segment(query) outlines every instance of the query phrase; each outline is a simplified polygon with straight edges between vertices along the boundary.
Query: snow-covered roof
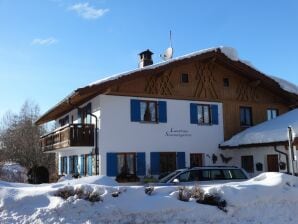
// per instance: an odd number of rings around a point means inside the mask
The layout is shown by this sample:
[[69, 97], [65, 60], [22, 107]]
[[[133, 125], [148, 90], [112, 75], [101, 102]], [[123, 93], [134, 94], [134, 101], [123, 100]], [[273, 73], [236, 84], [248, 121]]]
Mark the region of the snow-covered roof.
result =
[[72, 106], [68, 103], [70, 99], [73, 104], [73, 99], [79, 95], [80, 99], [76, 101], [77, 104], [81, 104], [91, 96], [87, 94], [91, 92], [94, 94], [99, 94], [101, 93], [97, 90], [105, 85], [110, 85], [114, 80], [118, 80], [126, 76], [133, 75], [138, 75], [142, 72], [144, 72], [156, 69], [161, 69], [170, 64], [181, 61], [194, 58], [201, 55], [210, 53], [214, 52], [225, 55], [229, 59], [237, 63], [241, 63], [237, 66], [242, 66], [244, 65], [251, 69], [258, 72], [260, 74], [254, 74], [263, 77], [264, 81], [269, 82], [273, 81], [279, 86], [281, 90], [285, 91], [290, 94], [295, 93], [298, 97], [298, 87], [294, 84], [288, 82], [282, 79], [266, 75], [257, 69], [249, 62], [245, 60], [240, 59], [237, 52], [234, 48], [228, 47], [220, 46], [218, 47], [214, 47], [201, 50], [188, 54], [165, 61], [151, 65], [125, 72], [106, 77], [106, 78], [98, 80], [87, 85], [74, 91], [40, 117], [35, 123], [37, 124], [41, 124], [57, 118], [58, 116], [71, 110]]
[[[237, 50], [235, 48], [223, 46], [218, 46], [220, 47], [213, 47], [197, 51], [178, 57], [165, 61], [151, 65], [121, 73], [116, 74], [96, 81], [89, 84], [89, 86], [97, 85], [108, 81], [114, 80], [133, 73], [141, 71], [154, 69], [164, 65], [168, 64], [185, 59], [194, 57], [209, 52], [218, 51], [218, 50], [230, 59], [234, 61], [238, 61], [243, 63], [255, 70], [264, 74], [264, 73], [257, 69], [250, 61], [244, 60], [239, 58]], [[265, 75], [277, 82], [282, 89], [288, 92], [297, 94], [298, 96], [298, 86], [283, 79], [270, 75]]]
[[142, 71], [147, 70], [151, 70], [159, 67], [168, 64], [185, 59], [194, 57], [209, 52], [211, 52], [219, 50], [229, 58], [232, 60], [237, 61], [239, 60], [237, 50], [231, 47], [218, 46], [220, 47], [213, 47], [197, 51], [178, 57], [170, 59], [166, 61], [161, 62], [147, 66], [140, 68], [139, 68], [125, 72], [119, 73], [96, 81], [89, 84], [89, 86], [97, 85], [102, 83], [120, 78], [127, 75], [133, 74], [133, 73]]
[[249, 128], [235, 135], [230, 139], [219, 145], [223, 148], [242, 146], [256, 144], [273, 143], [284, 142], [288, 140], [288, 135], [287, 137], [288, 129], [287, 131], [288, 126], [292, 126], [293, 129], [296, 134], [295, 136], [298, 137], [298, 109], [293, 110], [279, 116], [274, 119], [270, 120]]

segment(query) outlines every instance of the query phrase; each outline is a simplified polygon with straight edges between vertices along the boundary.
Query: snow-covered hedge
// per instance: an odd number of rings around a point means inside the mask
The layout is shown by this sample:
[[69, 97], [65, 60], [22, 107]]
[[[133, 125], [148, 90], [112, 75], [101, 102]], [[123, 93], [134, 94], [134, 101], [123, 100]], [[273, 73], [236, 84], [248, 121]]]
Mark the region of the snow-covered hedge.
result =
[[28, 183], [27, 182], [28, 178], [27, 173], [27, 169], [23, 167], [17, 163], [11, 163], [7, 162], [7, 163], [0, 164], [0, 180], [10, 182]]

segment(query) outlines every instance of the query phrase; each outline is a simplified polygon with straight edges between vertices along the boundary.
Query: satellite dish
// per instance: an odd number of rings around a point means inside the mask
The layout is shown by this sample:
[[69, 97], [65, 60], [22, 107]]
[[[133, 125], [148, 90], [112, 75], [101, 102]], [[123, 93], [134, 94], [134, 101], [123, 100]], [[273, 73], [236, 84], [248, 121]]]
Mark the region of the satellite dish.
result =
[[171, 59], [172, 59], [173, 55], [172, 41], [171, 34], [171, 30], [170, 32], [170, 47], [169, 47], [165, 50], [163, 54], [160, 55], [163, 60], [165, 61]]
[[161, 54], [162, 59], [166, 61], [167, 60], [171, 59], [173, 56], [173, 49], [174, 48], [170, 47], [169, 48], [168, 47], [162, 55]]

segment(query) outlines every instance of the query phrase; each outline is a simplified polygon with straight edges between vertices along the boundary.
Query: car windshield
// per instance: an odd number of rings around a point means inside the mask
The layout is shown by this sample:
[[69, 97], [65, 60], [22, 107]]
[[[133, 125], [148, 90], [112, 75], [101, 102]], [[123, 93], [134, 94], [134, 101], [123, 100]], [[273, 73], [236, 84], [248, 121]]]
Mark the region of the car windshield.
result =
[[177, 170], [171, 173], [159, 180], [160, 183], [167, 183], [170, 179], [182, 171]]

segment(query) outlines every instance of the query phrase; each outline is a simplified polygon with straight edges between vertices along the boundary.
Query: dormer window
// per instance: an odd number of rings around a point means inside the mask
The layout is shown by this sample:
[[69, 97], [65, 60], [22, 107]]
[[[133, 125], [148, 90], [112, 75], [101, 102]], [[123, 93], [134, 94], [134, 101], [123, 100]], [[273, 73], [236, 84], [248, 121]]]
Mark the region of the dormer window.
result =
[[182, 73], [181, 76], [181, 83], [189, 83], [189, 75], [186, 73]]

